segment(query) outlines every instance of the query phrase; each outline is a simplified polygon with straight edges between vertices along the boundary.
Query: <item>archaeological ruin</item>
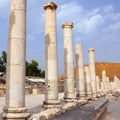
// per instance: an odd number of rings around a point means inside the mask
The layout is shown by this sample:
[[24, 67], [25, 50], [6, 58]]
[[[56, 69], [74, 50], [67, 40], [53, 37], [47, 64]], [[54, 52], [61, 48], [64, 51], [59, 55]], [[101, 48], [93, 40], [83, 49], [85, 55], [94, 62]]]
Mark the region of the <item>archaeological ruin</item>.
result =
[[[58, 81], [58, 62], [57, 39], [56, 14], [57, 6], [54, 2], [50, 2], [43, 5], [43, 8], [45, 12], [45, 64], [46, 68], [45, 72], [46, 72], [44, 80], [36, 80], [37, 82], [34, 81], [34, 79], [25, 77], [25, 72], [26, 50], [26, 10], [27, 0], [10, 0], [10, 13], [9, 28], [8, 45], [7, 68], [6, 78], [4, 79], [0, 76], [0, 95], [3, 96], [6, 94], [5, 99], [5, 105], [2, 112], [2, 119], [7, 120], [46, 120], [54, 116], [59, 115], [68, 111], [76, 107], [80, 107], [84, 105], [89, 104], [93, 101], [96, 101], [104, 97], [103, 104], [99, 106], [99, 111], [104, 110], [103, 107], [108, 101], [105, 96], [109, 97], [113, 92], [118, 91], [120, 92], [120, 81], [118, 77], [114, 74], [114, 80], [110, 82], [109, 76], [107, 76], [105, 70], [102, 71], [102, 80], [96, 73], [95, 61], [94, 52], [95, 52], [94, 48], [88, 49], [88, 53], [89, 63], [88, 65], [84, 65], [84, 61], [83, 56], [82, 47], [81, 43], [76, 44], [75, 49], [75, 62], [74, 60], [73, 45], [73, 41], [72, 30], [75, 23], [69, 22], [63, 22], [61, 30], [63, 30], [64, 52], [64, 81]], [[31, 113], [28, 107], [26, 107], [25, 100], [25, 94], [32, 94], [37, 95], [41, 93], [45, 94], [45, 98], [39, 106], [42, 106], [40, 113]], [[76, 81], [74, 78], [74, 62], [76, 65]], [[62, 99], [60, 97], [59, 92], [63, 93]], [[98, 110], [98, 106], [94, 109]], [[41, 99], [37, 100], [41, 102]], [[6, 86], [6, 91], [4, 90]]]

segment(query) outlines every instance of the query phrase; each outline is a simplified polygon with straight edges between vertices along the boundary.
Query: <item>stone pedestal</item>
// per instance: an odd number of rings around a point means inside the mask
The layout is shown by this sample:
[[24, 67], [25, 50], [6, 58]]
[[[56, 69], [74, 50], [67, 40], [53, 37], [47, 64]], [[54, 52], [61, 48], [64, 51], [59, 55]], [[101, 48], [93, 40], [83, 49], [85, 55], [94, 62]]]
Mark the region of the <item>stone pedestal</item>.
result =
[[75, 85], [74, 76], [74, 72], [73, 57], [73, 53], [72, 38], [72, 33], [73, 23], [69, 22], [65, 22], [67, 23], [63, 23], [62, 25], [64, 36], [64, 70], [65, 78], [64, 93], [65, 91], [64, 97], [65, 101], [72, 101], [76, 98], [75, 95]]
[[91, 47], [88, 51], [89, 55], [89, 61], [90, 73], [91, 79], [92, 93], [94, 98], [97, 97], [97, 90], [96, 79], [95, 66], [94, 53], [95, 50], [92, 48]]
[[45, 39], [46, 45], [45, 43], [46, 47], [45, 46], [46, 54], [46, 72], [45, 76], [46, 82], [46, 92], [45, 96], [44, 107], [47, 108], [60, 107], [60, 101], [58, 99], [58, 65], [57, 48], [57, 41], [56, 24], [56, 13], [57, 5], [55, 3], [51, 2], [49, 3], [47, 3], [43, 5], [45, 12]]
[[84, 66], [84, 70], [85, 78], [85, 86], [87, 97], [88, 99], [92, 99], [92, 91], [91, 82], [90, 73], [89, 66]]
[[79, 99], [84, 100], [86, 99], [85, 90], [85, 79], [84, 75], [83, 62], [82, 46], [81, 44], [77, 44], [76, 47], [76, 85], [77, 97], [79, 97]]
[[3, 109], [3, 119], [14, 120], [18, 119], [21, 120], [26, 120], [29, 115], [26, 108], [25, 107], [25, 70], [26, 52], [26, 0], [10, 0], [10, 16], [9, 27], [8, 46], [7, 64], [6, 85], [6, 105]]

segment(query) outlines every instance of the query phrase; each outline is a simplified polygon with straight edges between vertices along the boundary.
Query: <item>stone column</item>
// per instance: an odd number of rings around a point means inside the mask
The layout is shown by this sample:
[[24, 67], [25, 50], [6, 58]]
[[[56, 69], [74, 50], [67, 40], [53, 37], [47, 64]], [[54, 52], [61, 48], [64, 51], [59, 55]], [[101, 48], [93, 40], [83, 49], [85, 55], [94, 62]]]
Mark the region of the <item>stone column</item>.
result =
[[97, 97], [97, 93], [96, 80], [95, 66], [94, 53], [95, 50], [93, 48], [89, 48], [91, 49], [88, 49], [89, 57], [89, 61], [90, 73], [91, 79], [92, 93], [94, 98]]
[[96, 76], [97, 89], [97, 92], [100, 96], [100, 81], [99, 76]]
[[117, 91], [120, 91], [120, 80], [115, 74], [114, 76], [115, 88]]
[[99, 76], [96, 76], [97, 88], [97, 92], [101, 91], [100, 90], [100, 81]]
[[102, 81], [100, 84], [100, 87], [101, 85], [100, 90], [102, 95], [104, 95], [103, 91], [104, 93], [104, 85]]
[[106, 92], [106, 71], [104, 70], [102, 71], [102, 75], [103, 87], [103, 92]]
[[81, 44], [77, 44], [76, 47], [76, 79], [77, 85], [76, 83], [77, 89], [76, 87], [77, 91], [77, 97], [81, 97], [78, 99], [85, 100], [85, 79], [84, 74], [83, 61], [82, 46]]
[[65, 93], [64, 97], [65, 101], [71, 101], [75, 99], [75, 87], [74, 74], [74, 70], [73, 57], [73, 53], [72, 38], [72, 33], [73, 23], [69, 22], [65, 22], [67, 23], [63, 23], [62, 25], [64, 37], [64, 67], [65, 79], [65, 83], [64, 90], [65, 88]]
[[84, 70], [85, 78], [85, 84], [86, 92], [88, 99], [91, 99], [92, 97], [92, 88], [91, 84], [90, 71], [89, 66], [84, 66]]
[[20, 120], [26, 120], [29, 114], [28, 112], [27, 114], [27, 110], [25, 107], [25, 70], [26, 52], [26, 0], [10, 0], [10, 16], [9, 27], [8, 46], [7, 64], [6, 85], [6, 105], [3, 109], [3, 117], [4, 119], [13, 120], [19, 119]]
[[109, 77], [106, 77], [106, 88], [108, 92], [110, 90], [110, 86]]
[[60, 106], [60, 101], [58, 99], [58, 65], [57, 48], [57, 41], [56, 24], [56, 13], [57, 5], [55, 3], [51, 2], [50, 2], [48, 3], [47, 3], [43, 5], [45, 12], [45, 34], [46, 50], [46, 72], [45, 76], [46, 80], [46, 91], [44, 105], [45, 108], [60, 107], [59, 104]]

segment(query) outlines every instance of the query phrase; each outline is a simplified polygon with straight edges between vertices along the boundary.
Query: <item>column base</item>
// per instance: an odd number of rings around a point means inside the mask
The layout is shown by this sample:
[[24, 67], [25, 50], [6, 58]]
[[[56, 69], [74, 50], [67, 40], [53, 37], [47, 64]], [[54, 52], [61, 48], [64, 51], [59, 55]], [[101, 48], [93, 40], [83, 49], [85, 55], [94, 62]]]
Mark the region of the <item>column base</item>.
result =
[[17, 119], [22, 120], [26, 120], [29, 116], [31, 114], [28, 113], [26, 108], [24, 107], [19, 108], [9, 107], [10, 108], [4, 107], [3, 110], [4, 111], [2, 115], [2, 118], [8, 120], [16, 120]]
[[86, 100], [86, 95], [81, 95], [77, 94], [76, 97], [77, 100]]
[[93, 98], [97, 98], [97, 93], [94, 93], [92, 94]]
[[87, 99], [88, 101], [92, 101], [93, 99], [93, 98], [92, 94], [87, 94]]
[[100, 98], [101, 96], [101, 94], [99, 93], [97, 93], [97, 97]]
[[75, 97], [75, 94], [71, 94], [64, 97], [64, 102], [74, 102], [78, 99]]
[[55, 109], [53, 108], [61, 109], [62, 106], [60, 101], [58, 100], [45, 100], [43, 103], [43, 108], [48, 109]]

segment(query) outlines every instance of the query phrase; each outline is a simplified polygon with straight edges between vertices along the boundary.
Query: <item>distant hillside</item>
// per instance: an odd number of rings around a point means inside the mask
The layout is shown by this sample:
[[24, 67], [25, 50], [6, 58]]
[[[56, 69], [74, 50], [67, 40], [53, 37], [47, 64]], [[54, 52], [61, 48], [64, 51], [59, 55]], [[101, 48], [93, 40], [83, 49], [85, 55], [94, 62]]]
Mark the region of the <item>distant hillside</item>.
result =
[[[114, 78], [114, 74], [115, 75], [120, 79], [120, 63], [111, 63], [101, 62], [97, 62], [95, 63], [96, 71], [96, 76], [97, 74], [100, 78], [101, 80], [102, 78], [102, 71], [105, 70], [107, 75], [110, 79], [111, 80], [115, 79]], [[60, 76], [59, 79], [64, 79], [64, 74]], [[74, 77], [76, 73], [76, 69], [74, 69]], [[87, 63], [86, 65], [88, 65]], [[76, 80], [76, 77], [75, 78]]]
[[107, 75], [110, 79], [111, 80], [115, 79], [114, 78], [114, 74], [115, 75], [120, 79], [120, 63], [110, 63], [100, 62], [96, 62], [95, 66], [96, 68], [96, 75], [98, 75], [101, 79], [102, 77], [102, 71], [105, 70]]

